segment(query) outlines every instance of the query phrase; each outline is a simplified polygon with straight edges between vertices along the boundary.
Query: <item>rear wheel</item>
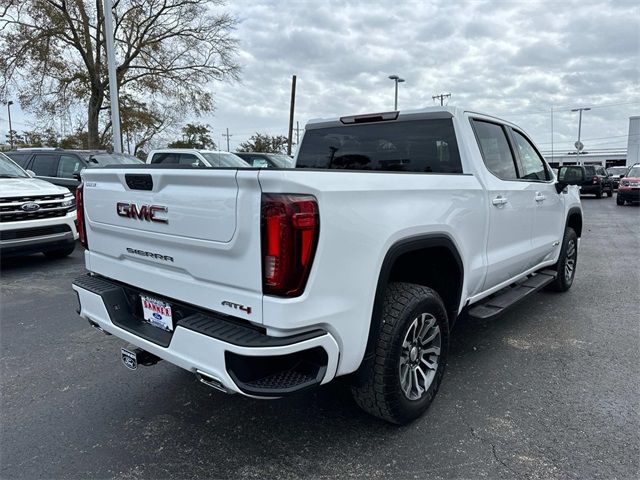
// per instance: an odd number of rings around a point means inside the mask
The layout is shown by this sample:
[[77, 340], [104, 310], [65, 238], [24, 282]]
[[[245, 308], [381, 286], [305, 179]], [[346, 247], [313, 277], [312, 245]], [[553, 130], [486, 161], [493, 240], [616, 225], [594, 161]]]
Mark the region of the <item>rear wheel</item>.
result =
[[561, 249], [558, 261], [554, 267], [556, 274], [556, 279], [547, 287], [551, 290], [559, 292], [565, 292], [571, 287], [574, 279], [577, 263], [577, 258], [578, 238], [573, 228], [567, 227], [565, 232]]
[[393, 283], [388, 286], [385, 296], [379, 336], [375, 350], [375, 356], [372, 370], [363, 373], [365, 378], [361, 385], [351, 387], [354, 397], [361, 408], [371, 414], [387, 421], [398, 424], [405, 424], [420, 416], [430, 405], [439, 387], [444, 371], [448, 347], [448, 327], [446, 310], [440, 296], [433, 290], [423, 286], [407, 283]]
[[601, 199], [603, 195], [603, 190], [601, 186], [599, 190], [596, 194], [596, 198]]
[[612, 196], [613, 198], [613, 187], [611, 186], [607, 193], [607, 197], [611, 198]]

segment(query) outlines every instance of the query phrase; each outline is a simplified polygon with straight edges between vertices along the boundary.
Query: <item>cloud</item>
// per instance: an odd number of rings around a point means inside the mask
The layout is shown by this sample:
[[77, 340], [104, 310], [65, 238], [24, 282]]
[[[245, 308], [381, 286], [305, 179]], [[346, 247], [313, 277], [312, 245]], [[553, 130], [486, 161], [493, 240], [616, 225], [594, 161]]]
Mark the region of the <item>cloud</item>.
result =
[[590, 138], [598, 138], [602, 148], [602, 137], [612, 137], [611, 145], [624, 147], [629, 115], [640, 115], [640, 6], [634, 0], [500, 1], [453, 2], [445, 0], [413, 1], [367, 1], [241, 0], [221, 8], [239, 17], [237, 36], [240, 42], [243, 70], [241, 83], [213, 83], [217, 108], [213, 115], [200, 120], [212, 124], [217, 138], [228, 127], [233, 135], [232, 148], [256, 131], [286, 134], [288, 125], [291, 74], [297, 74], [296, 120], [303, 126], [307, 119], [388, 110], [393, 108], [393, 83], [386, 77], [396, 73], [407, 80], [400, 85], [399, 104], [401, 109], [433, 105], [432, 95], [451, 91], [450, 103], [508, 118], [526, 129], [543, 147], [550, 142], [550, 108], [555, 108], [555, 137], [573, 143], [577, 130], [577, 117], [569, 111], [573, 107], [617, 104], [611, 107], [595, 109], [584, 114], [582, 135], [588, 148]]

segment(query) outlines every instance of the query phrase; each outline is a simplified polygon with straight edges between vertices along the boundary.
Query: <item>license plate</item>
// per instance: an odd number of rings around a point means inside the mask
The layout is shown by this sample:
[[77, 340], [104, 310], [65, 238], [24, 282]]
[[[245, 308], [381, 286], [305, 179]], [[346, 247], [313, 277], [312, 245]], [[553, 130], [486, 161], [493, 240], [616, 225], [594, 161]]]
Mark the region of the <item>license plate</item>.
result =
[[140, 295], [143, 309], [143, 319], [154, 326], [162, 329], [166, 331], [173, 331], [172, 313], [171, 306], [169, 303], [144, 295]]

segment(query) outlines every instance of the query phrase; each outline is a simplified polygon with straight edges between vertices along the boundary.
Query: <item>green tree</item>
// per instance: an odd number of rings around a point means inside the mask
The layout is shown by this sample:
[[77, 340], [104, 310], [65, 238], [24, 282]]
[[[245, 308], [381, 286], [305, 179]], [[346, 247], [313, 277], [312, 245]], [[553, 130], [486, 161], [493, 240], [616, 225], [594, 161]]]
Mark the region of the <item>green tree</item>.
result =
[[[111, 126], [104, 118], [108, 106], [108, 78], [106, 60], [103, 0], [3, 0], [0, 4], [0, 101], [17, 92], [22, 108], [55, 117], [73, 106], [87, 108], [88, 145], [93, 148], [100, 146]], [[224, 3], [220, 0], [117, 0], [113, 8], [118, 88], [121, 93], [136, 96], [138, 101], [150, 98], [163, 102], [177, 113], [190, 112], [196, 115], [213, 110], [213, 96], [208, 87], [211, 81], [237, 77], [240, 68], [234, 61], [238, 41], [231, 35], [237, 21], [228, 14], [217, 12]]]
[[173, 148], [186, 148], [209, 149], [216, 150], [216, 145], [211, 136], [211, 127], [207, 125], [191, 123], [182, 128], [183, 139], [168, 144], [168, 147]]
[[273, 135], [257, 133], [250, 137], [250, 139], [240, 144], [237, 151], [242, 152], [280, 153], [286, 153], [288, 140], [284, 135]]

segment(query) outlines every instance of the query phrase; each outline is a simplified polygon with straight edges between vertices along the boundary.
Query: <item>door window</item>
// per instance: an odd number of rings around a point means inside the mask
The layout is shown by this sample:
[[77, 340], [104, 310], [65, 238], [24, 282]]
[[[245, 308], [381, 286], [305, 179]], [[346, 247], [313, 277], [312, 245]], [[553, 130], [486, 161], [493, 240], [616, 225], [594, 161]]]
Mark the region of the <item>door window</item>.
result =
[[533, 180], [546, 181], [550, 178], [542, 158], [527, 138], [523, 136], [520, 132], [513, 130], [515, 144], [522, 164], [523, 171], [520, 178], [527, 180]]
[[179, 156], [179, 164], [184, 165], [193, 165], [195, 166], [200, 165], [200, 161], [196, 155], [191, 154], [181, 153]]
[[508, 142], [504, 128], [500, 125], [488, 122], [477, 120], [473, 120], [474, 128], [485, 165], [494, 175], [503, 180], [516, 180], [518, 177], [512, 152]]
[[80, 159], [74, 156], [66, 155], [61, 155], [58, 165], [57, 172], [57, 177], [64, 178], [73, 178], [73, 174], [78, 171], [82, 169], [83, 165], [81, 164]]
[[34, 159], [32, 163], [31, 170], [38, 176], [55, 177], [57, 170], [59, 155], [57, 154], [37, 154]]

